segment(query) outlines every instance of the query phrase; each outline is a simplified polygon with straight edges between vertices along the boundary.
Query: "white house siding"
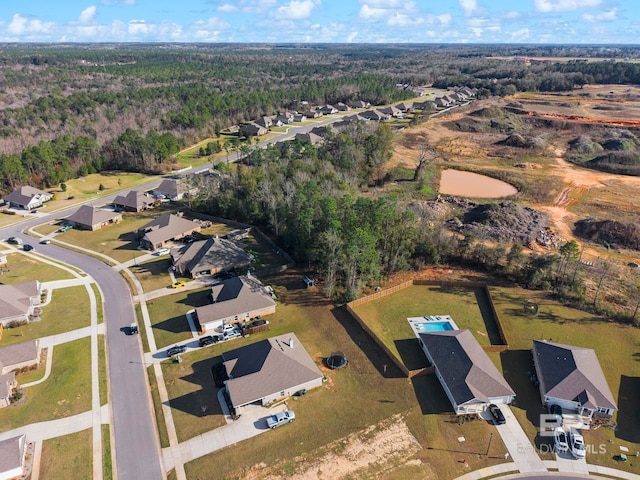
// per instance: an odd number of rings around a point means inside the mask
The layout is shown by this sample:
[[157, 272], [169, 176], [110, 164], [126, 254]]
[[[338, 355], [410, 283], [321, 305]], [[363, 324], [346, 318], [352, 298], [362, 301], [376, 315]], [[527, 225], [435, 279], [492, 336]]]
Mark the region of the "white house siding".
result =
[[22, 467], [16, 467], [16, 468], [2, 472], [0, 472], [0, 480], [8, 480], [13, 479], [17, 477], [19, 477], [23, 474], [23, 470]]
[[213, 320], [206, 323], [201, 323], [202, 330], [201, 334], [208, 333], [216, 333], [216, 329], [224, 322], [224, 324], [235, 324], [244, 322], [256, 317], [272, 314], [276, 312], [276, 306], [272, 305], [264, 308], [247, 312], [243, 312], [227, 317]]
[[235, 407], [236, 409], [236, 413], [240, 412], [242, 408], [248, 405], [255, 403], [261, 402], [262, 406], [266, 406], [275, 401], [291, 396], [295, 393], [299, 391], [304, 389], [309, 390], [318, 387], [322, 385], [322, 377], [318, 378], [318, 379], [301, 384], [282, 391], [279, 391], [272, 394], [264, 397], [254, 402]]
[[[28, 323], [28, 315], [22, 314], [11, 317], [7, 317], [0, 320], [0, 325], [1, 323], [3, 327], [6, 327], [9, 323], [17, 321], [18, 322], [27, 321]], [[31, 308], [30, 311], [31, 313]]]
[[15, 370], [18, 370], [24, 368], [33, 366], [39, 363], [40, 354], [38, 354], [38, 357], [22, 362], [8, 365], [4, 366], [0, 372], [0, 374], [5, 374]]

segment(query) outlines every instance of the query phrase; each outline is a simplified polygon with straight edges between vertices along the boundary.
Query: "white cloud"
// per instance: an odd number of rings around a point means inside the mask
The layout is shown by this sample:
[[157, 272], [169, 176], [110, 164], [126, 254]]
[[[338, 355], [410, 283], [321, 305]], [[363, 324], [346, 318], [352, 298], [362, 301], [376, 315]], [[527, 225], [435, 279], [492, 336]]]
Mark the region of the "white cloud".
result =
[[534, 0], [534, 4], [537, 11], [542, 12], [563, 12], [572, 11], [597, 7], [601, 4], [602, 0]]
[[516, 11], [510, 11], [501, 16], [503, 17], [501, 18], [508, 19], [515, 19], [520, 17], [520, 12]]
[[86, 9], [82, 11], [78, 19], [80, 23], [89, 23], [95, 18], [96, 12], [96, 8], [95, 6], [91, 6], [86, 8]]
[[583, 14], [582, 17], [586, 22], [592, 23], [613, 21], [617, 19], [617, 8], [612, 8], [611, 10], [602, 12], [598, 14]]
[[402, 21], [402, 17], [407, 17], [415, 19], [418, 16], [414, 1], [386, 0], [388, 1], [376, 0], [360, 0], [361, 6], [359, 13], [359, 17], [363, 20], [369, 22], [376, 22], [386, 20], [388, 25], [400, 25]]
[[37, 19], [30, 19], [19, 14], [14, 14], [11, 22], [7, 26], [7, 32], [12, 35], [22, 36], [25, 35], [31, 37], [37, 36], [41, 34], [50, 33], [55, 24], [52, 22], [43, 22]]
[[313, 10], [317, 5], [315, 1], [311, 0], [291, 0], [289, 3], [282, 6], [277, 9], [277, 17], [280, 19], [289, 19], [294, 20], [308, 18], [311, 14]]
[[511, 40], [515, 42], [521, 42], [529, 39], [530, 35], [530, 32], [528, 28], [521, 28], [511, 33]]
[[464, 13], [468, 16], [473, 14], [477, 9], [478, 8], [476, 0], [458, 0], [461, 8], [463, 9]]
[[352, 43], [358, 35], [358, 32], [356, 31], [351, 33], [347, 36], [346, 41], [348, 43]]
[[217, 7], [217, 11], [219, 11], [225, 13], [230, 13], [238, 11], [238, 7], [232, 4], [222, 4]]

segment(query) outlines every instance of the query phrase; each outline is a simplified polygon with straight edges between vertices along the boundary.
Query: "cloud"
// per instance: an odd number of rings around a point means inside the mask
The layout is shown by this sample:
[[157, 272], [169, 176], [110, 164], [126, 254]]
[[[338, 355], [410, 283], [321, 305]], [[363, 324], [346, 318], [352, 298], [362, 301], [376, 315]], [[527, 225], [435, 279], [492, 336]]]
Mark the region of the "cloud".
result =
[[472, 15], [477, 9], [478, 8], [477, 4], [477, 0], [458, 0], [459, 3], [466, 16]]
[[352, 32], [347, 36], [346, 41], [348, 43], [352, 43], [358, 35], [358, 32], [356, 31], [354, 32]]
[[388, 1], [374, 0], [360, 0], [361, 6], [358, 17], [367, 22], [377, 22], [387, 20], [387, 24], [392, 25], [400, 25], [403, 20], [400, 18], [404, 17], [417, 18], [417, 13], [414, 1], [386, 0]]
[[50, 33], [55, 24], [52, 22], [43, 22], [37, 19], [30, 19], [19, 14], [14, 14], [11, 22], [7, 26], [7, 33], [12, 35], [33, 37], [42, 34]]
[[583, 14], [582, 17], [586, 22], [592, 23], [613, 21], [617, 19], [617, 8], [612, 8], [611, 10], [602, 12], [598, 14]]
[[511, 40], [515, 42], [522, 42], [529, 39], [530, 35], [530, 32], [528, 28], [521, 28], [511, 33]]
[[594, 8], [601, 4], [602, 0], [534, 0], [535, 9], [540, 12], [563, 12]]
[[503, 17], [501, 18], [508, 19], [515, 19], [520, 17], [521, 16], [520, 12], [516, 11], [510, 11], [501, 16]]
[[91, 6], [86, 8], [86, 9], [82, 11], [78, 19], [81, 24], [89, 23], [93, 20], [94, 20], [96, 13], [96, 8], [95, 6]]
[[280, 19], [285, 19], [296, 20], [310, 17], [313, 10], [317, 5], [315, 1], [311, 0], [293, 0], [277, 9], [277, 17]]
[[238, 11], [238, 7], [236, 5], [230, 4], [222, 4], [217, 7], [217, 11], [219, 11], [225, 13], [232, 13]]

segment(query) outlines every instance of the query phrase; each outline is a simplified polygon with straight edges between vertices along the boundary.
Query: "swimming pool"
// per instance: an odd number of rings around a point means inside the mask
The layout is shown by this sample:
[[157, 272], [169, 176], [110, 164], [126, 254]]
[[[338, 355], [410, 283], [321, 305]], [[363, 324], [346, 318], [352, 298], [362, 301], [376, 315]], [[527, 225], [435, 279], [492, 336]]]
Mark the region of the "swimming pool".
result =
[[446, 315], [438, 315], [434, 316], [411, 317], [407, 319], [416, 336], [418, 336], [422, 333], [444, 332], [447, 331], [458, 330], [458, 327], [450, 316]]
[[417, 324], [415, 325], [417, 332], [431, 332], [450, 331], [454, 329], [450, 322], [446, 321], [440, 322], [428, 322]]

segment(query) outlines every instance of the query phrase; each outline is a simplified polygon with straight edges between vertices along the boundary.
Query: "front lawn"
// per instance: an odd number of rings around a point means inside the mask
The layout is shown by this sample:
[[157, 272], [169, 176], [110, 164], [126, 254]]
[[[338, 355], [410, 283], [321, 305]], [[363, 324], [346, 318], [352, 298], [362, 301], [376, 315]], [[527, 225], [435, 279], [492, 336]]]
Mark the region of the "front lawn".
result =
[[60, 345], [54, 347], [52, 368], [50, 377], [44, 382], [28, 388], [24, 392], [26, 399], [21, 405], [0, 409], [0, 429], [4, 431], [33, 423], [67, 417], [87, 411], [91, 408], [90, 338], [85, 338]]
[[171, 265], [171, 261], [170, 256], [166, 255], [156, 259], [150, 260], [143, 263], [139, 263], [129, 269], [137, 278], [140, 282], [143, 288], [144, 292], [148, 292], [162, 288], [165, 288], [172, 283], [170, 275], [168, 271]]
[[69, 272], [55, 266], [40, 262], [26, 255], [18, 253], [7, 254], [7, 263], [0, 266], [0, 282], [4, 284], [14, 284], [33, 280], [37, 280], [41, 282], [74, 278]]
[[[51, 302], [42, 308], [41, 320], [14, 328], [8, 328], [3, 331], [2, 338], [0, 342], [2, 346], [23, 342], [70, 331], [85, 327], [90, 325], [90, 304], [87, 289], [83, 286], [53, 289]], [[102, 305], [98, 297], [98, 305]]]
[[89, 480], [92, 476], [92, 429], [87, 429], [82, 431], [67, 435], [50, 439], [43, 442], [42, 455], [40, 462], [40, 474], [42, 479], [60, 479]]

